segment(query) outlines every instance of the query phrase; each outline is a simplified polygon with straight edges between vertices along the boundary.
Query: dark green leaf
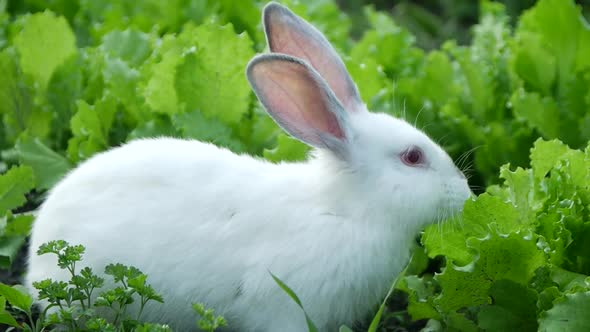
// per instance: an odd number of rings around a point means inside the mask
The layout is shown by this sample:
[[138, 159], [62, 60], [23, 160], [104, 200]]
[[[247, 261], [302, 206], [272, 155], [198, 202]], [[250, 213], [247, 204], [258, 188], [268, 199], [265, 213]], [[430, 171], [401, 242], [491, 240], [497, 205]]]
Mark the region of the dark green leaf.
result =
[[0, 324], [4, 324], [10, 326], [16, 327], [17, 328], [21, 328], [21, 327], [15, 319], [9, 312], [5, 310], [6, 300], [4, 296], [0, 296]]
[[539, 331], [546, 332], [560, 331], [569, 332], [573, 332], [590, 330], [590, 315], [587, 314], [590, 312], [590, 291], [564, 295], [566, 296], [558, 299], [557, 299], [554, 307], [546, 312], [539, 320]]
[[9, 236], [0, 238], [0, 269], [9, 269], [16, 257], [19, 252], [21, 247], [24, 245], [26, 237], [24, 236]]
[[26, 166], [12, 167], [7, 173], [0, 175], [0, 216], [5, 215], [7, 211], [18, 207], [25, 203], [26, 199], [24, 195], [30, 191], [33, 187], [34, 182], [33, 177], [33, 172], [31, 168]]
[[16, 149], [21, 163], [31, 167], [35, 175], [36, 182], [39, 189], [48, 189], [52, 187], [64, 176], [71, 167], [69, 163], [65, 158], [49, 148], [37, 138], [33, 138], [25, 135], [20, 137], [16, 145]]
[[12, 306], [26, 313], [30, 314], [33, 301], [32, 297], [28, 293], [26, 289], [23, 286], [17, 285], [11, 287], [0, 282], [0, 295], [4, 297], [8, 303]]

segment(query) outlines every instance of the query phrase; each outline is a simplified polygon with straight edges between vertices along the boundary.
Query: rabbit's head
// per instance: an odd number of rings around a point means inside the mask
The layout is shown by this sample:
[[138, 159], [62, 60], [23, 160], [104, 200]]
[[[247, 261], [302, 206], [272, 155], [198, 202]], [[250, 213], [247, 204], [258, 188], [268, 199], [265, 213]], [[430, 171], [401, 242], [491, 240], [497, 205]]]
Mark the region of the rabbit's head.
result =
[[328, 41], [318, 30], [283, 6], [271, 3], [264, 8], [263, 18], [266, 36], [271, 53], [257, 56], [248, 64], [247, 77], [259, 99], [276, 122], [292, 136], [315, 148], [317, 157], [334, 161], [347, 173], [361, 184], [357, 193], [362, 200], [377, 205], [391, 207], [392, 213], [414, 220], [417, 225], [437, 218], [441, 219], [460, 209], [471, 193], [465, 177], [444, 150], [422, 132], [403, 120], [381, 113], [369, 112], [361, 99], [357, 88], [348, 73], [344, 64]]

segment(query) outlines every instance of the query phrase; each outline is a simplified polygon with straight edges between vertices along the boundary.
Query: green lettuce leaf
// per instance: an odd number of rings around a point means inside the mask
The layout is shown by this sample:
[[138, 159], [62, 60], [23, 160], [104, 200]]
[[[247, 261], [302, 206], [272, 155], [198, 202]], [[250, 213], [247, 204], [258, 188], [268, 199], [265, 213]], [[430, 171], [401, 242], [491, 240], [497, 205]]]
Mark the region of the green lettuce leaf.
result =
[[248, 110], [251, 91], [245, 76], [244, 71], [249, 60], [253, 57], [252, 42], [246, 34], [235, 35], [232, 25], [219, 26], [214, 23], [208, 23], [192, 29], [188, 27], [186, 33], [190, 34], [197, 44], [191, 48], [183, 55], [183, 59], [176, 69], [175, 85], [179, 103], [182, 110], [193, 111], [197, 110], [207, 117], [216, 118], [230, 125], [236, 124]]
[[54, 71], [70, 57], [77, 53], [76, 42], [76, 38], [65, 18], [56, 16], [54, 13], [47, 11], [46, 12], [34, 14], [25, 18], [22, 24], [22, 29], [15, 38], [14, 45], [20, 56], [20, 64], [24, 73], [33, 76], [42, 90], [46, 87]]

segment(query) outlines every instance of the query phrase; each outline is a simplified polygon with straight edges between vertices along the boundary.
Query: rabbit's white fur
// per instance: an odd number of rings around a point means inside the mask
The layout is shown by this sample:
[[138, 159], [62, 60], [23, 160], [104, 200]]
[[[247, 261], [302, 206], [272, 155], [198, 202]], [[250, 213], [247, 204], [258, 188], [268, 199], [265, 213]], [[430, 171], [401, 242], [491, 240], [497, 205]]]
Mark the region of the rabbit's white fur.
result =
[[[425, 135], [404, 121], [362, 109], [348, 114], [345, 121], [347, 136], [345, 159], [325, 149], [317, 149], [307, 162], [274, 164], [201, 142], [164, 138], [138, 140], [93, 157], [68, 174], [51, 192], [40, 210], [32, 231], [29, 270], [25, 281], [32, 290], [31, 282], [48, 278], [63, 279], [67, 277], [57, 266], [54, 256], [37, 256], [34, 251], [44, 242], [60, 239], [87, 247], [82, 265], [101, 272], [106, 264], [117, 262], [135, 266], [147, 274], [149, 283], [164, 296], [165, 304], [148, 305], [143, 316], [150, 320], [170, 323], [178, 332], [194, 329], [196, 320], [190, 303], [203, 302], [226, 317], [233, 331], [306, 331], [306, 324], [301, 310], [274, 282], [268, 272], [275, 274], [295, 291], [312, 319], [322, 331], [335, 331], [340, 324], [350, 324], [365, 317], [385, 294], [392, 281], [408, 261], [410, 248], [417, 234], [425, 224], [459, 209], [470, 193], [465, 179], [445, 152]], [[410, 146], [421, 147], [428, 162], [421, 167], [410, 167], [401, 162], [400, 155]]]

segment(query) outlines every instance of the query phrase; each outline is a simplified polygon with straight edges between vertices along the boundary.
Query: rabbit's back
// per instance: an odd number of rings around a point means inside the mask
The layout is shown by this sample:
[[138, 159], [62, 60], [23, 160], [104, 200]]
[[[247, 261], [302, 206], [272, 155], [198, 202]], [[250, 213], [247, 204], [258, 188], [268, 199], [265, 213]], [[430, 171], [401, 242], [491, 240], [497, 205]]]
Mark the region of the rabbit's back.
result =
[[[194, 141], [170, 139], [137, 140], [123, 146], [98, 155], [88, 160], [75, 169], [53, 188], [40, 210], [33, 231], [33, 246], [42, 244], [36, 240], [44, 241], [69, 235], [74, 239], [83, 240], [86, 232], [90, 240], [103, 233], [109, 237], [141, 235], [143, 230], [151, 232], [143, 236], [153, 235], [152, 231], [161, 231], [161, 236], [172, 231], [179, 220], [187, 220], [195, 228], [208, 223], [200, 217], [210, 219], [214, 214], [231, 213], [232, 192], [244, 186], [259, 174], [272, 173], [273, 165], [245, 156], [240, 156], [210, 144]], [[212, 202], [220, 202], [212, 207]], [[235, 199], [232, 203], [241, 203]]]
[[[343, 260], [358, 254], [339, 248], [354, 232], [345, 217], [330, 214], [330, 204], [324, 204], [318, 193], [326, 189], [325, 164], [319, 165], [320, 161], [277, 165], [196, 141], [169, 139], [153, 139], [136, 141], [93, 157], [68, 174], [51, 192], [40, 210], [33, 228], [27, 284], [47, 278], [66, 279], [67, 275], [57, 267], [55, 258], [47, 255], [38, 256], [33, 252], [44, 242], [60, 239], [87, 247], [81, 266], [89, 266], [101, 274], [107, 264], [116, 262], [137, 267], [148, 275], [148, 282], [165, 295], [166, 305], [148, 306], [143, 314], [151, 320], [175, 323], [178, 330], [187, 330], [195, 325], [190, 302], [202, 301], [227, 316], [234, 326], [243, 326], [231, 314], [252, 311], [247, 317], [256, 324], [266, 324], [266, 312], [284, 306], [285, 320], [294, 319], [300, 324], [298, 309], [274, 283], [268, 274], [269, 270], [280, 276], [297, 278], [288, 281], [308, 299], [316, 298], [317, 292], [312, 287], [302, 288], [308, 281], [318, 278], [317, 284], [330, 273], [326, 268], [333, 265], [340, 269], [338, 256], [318, 256], [318, 245], [322, 252], [341, 252]], [[331, 194], [330, 199], [337, 203], [341, 198]], [[334, 284], [334, 291], [341, 286]], [[342, 312], [347, 318], [351, 313]]]
[[[148, 280], [159, 293], [178, 295], [165, 297], [167, 305], [152, 311], [147, 307], [146, 316], [151, 320], [170, 320], [172, 315], [181, 314], [194, 323], [190, 302], [214, 299], [227, 304], [240, 292], [240, 285], [232, 271], [244, 271], [248, 259], [247, 250], [258, 227], [249, 220], [250, 232], [244, 223], [245, 215], [250, 214], [266, 181], [274, 176], [276, 166], [247, 156], [241, 156], [209, 144], [194, 141], [170, 139], [151, 139], [135, 141], [92, 157], [70, 173], [52, 190], [40, 210], [33, 226], [27, 284], [48, 278], [64, 279], [68, 276], [57, 267], [55, 258], [49, 255], [37, 256], [34, 252], [41, 244], [52, 240], [63, 239], [72, 244], [82, 244], [87, 248], [81, 266], [89, 266], [100, 274], [107, 264], [117, 262], [138, 267], [148, 275]], [[194, 294], [196, 288], [208, 293]]]

